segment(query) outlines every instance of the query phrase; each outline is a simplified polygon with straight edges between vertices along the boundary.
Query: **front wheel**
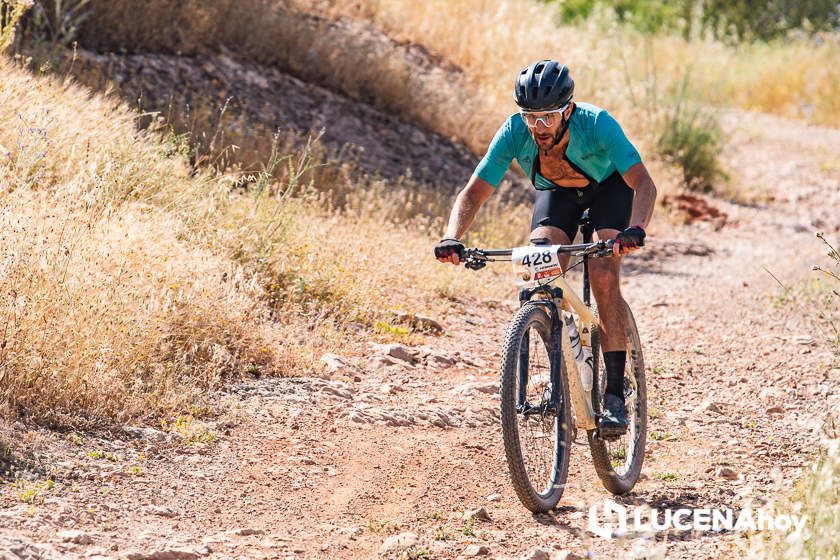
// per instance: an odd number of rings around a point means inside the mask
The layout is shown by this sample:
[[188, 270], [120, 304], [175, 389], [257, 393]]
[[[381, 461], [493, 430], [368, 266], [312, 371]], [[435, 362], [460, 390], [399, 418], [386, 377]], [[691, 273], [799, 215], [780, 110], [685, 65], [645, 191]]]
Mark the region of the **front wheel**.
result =
[[[627, 357], [624, 380], [624, 392], [628, 415], [628, 429], [625, 435], [613, 441], [604, 440], [597, 436], [595, 430], [588, 431], [588, 439], [591, 453], [596, 471], [604, 487], [613, 494], [623, 494], [630, 491], [637, 481], [642, 467], [646, 443], [647, 417], [645, 370], [641, 344], [634, 318], [630, 309], [625, 303], [627, 318]], [[594, 369], [598, 375], [593, 375], [592, 404], [596, 415], [600, 415], [604, 408], [604, 395], [606, 387], [606, 370], [604, 366], [599, 367], [600, 352], [597, 328], [593, 328], [592, 337], [592, 346], [594, 361]]]
[[545, 512], [555, 507], [563, 493], [568, 472], [571, 437], [571, 411], [568, 387], [560, 353], [552, 354], [552, 339], [554, 335], [551, 319], [542, 306], [527, 302], [515, 315], [506, 335], [502, 358], [500, 388], [501, 406], [501, 421], [505, 452], [512, 484], [522, 504], [534, 513]]

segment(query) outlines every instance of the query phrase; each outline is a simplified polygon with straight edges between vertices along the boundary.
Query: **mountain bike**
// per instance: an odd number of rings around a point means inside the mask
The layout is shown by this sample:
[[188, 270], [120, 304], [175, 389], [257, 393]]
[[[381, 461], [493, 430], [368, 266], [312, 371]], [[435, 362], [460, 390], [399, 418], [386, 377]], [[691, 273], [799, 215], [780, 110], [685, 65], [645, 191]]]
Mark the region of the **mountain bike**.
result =
[[[519, 291], [520, 306], [507, 329], [502, 356], [500, 376], [501, 420], [505, 452], [511, 480], [518, 497], [524, 506], [533, 512], [545, 512], [555, 508], [562, 495], [566, 484], [572, 442], [577, 439], [577, 429], [585, 430], [596, 472], [605, 488], [613, 494], [624, 494], [633, 488], [641, 471], [646, 443], [647, 417], [645, 371], [641, 343], [631, 310], [626, 306], [627, 359], [624, 378], [624, 394], [628, 415], [628, 430], [624, 436], [607, 438], [599, 434], [598, 421], [603, 415], [607, 371], [599, 365], [598, 317], [590, 302], [589, 258], [610, 258], [613, 253], [613, 240], [592, 242], [592, 228], [585, 213], [580, 221], [583, 244], [555, 245], [541, 244], [502, 250], [465, 249], [464, 265], [476, 271], [492, 261], [512, 260], [517, 280], [527, 285]], [[573, 352], [566, 313], [577, 314], [577, 332], [589, 335], [593, 358], [591, 388], [585, 387]], [[583, 268], [583, 299], [579, 298], [566, 281], [565, 272], [581, 264]], [[560, 268], [559, 254], [567, 253], [581, 259], [564, 271]], [[545, 244], [549, 240], [531, 240]]]

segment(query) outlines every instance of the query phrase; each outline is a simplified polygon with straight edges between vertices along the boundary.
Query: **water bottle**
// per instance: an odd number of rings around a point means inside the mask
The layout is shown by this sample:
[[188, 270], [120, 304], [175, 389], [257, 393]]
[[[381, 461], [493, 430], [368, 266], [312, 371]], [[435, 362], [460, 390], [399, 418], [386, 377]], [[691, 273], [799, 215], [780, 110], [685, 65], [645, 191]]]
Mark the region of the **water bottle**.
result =
[[584, 390], [589, 391], [592, 389], [593, 379], [593, 356], [590, 341], [590, 332], [587, 326], [582, 325], [584, 333], [585, 340], [583, 340], [577, 327], [573, 316], [569, 313], [565, 313], [564, 318], [568, 329], [572, 347], [572, 351], [575, 357]]

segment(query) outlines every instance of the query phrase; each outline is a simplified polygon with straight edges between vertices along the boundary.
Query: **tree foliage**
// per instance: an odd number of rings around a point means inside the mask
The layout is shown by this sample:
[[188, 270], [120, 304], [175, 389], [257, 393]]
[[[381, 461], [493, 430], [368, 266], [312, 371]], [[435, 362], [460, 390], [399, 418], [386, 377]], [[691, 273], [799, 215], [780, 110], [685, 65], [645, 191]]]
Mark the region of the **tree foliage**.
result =
[[566, 0], [543, 0], [559, 5], [561, 19], [565, 22], [574, 23], [587, 19], [598, 9], [612, 10], [620, 21], [627, 23], [647, 34], [665, 30], [682, 32], [686, 37], [707, 34], [731, 42], [769, 40], [781, 37], [792, 31], [797, 30], [810, 34], [838, 29], [840, 25], [840, 4], [835, 0], [763, 0]]

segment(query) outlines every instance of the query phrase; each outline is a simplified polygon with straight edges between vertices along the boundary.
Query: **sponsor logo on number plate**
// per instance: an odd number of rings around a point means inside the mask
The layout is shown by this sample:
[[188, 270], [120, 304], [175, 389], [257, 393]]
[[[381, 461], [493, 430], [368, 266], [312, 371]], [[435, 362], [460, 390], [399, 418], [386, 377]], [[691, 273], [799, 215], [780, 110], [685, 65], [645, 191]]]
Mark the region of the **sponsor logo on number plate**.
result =
[[537, 272], [534, 275], [534, 280], [538, 280], [558, 275], [562, 273], [562, 269], [559, 267], [549, 269]]

